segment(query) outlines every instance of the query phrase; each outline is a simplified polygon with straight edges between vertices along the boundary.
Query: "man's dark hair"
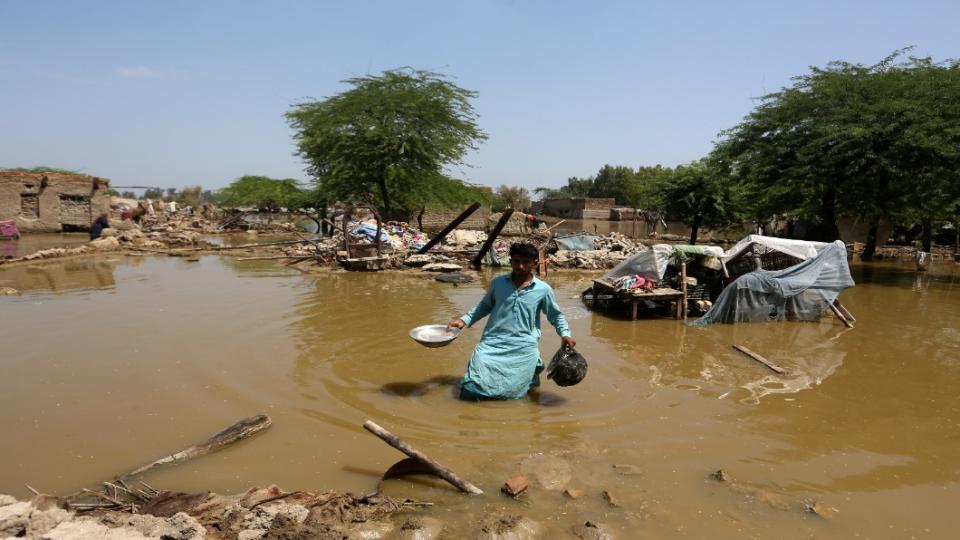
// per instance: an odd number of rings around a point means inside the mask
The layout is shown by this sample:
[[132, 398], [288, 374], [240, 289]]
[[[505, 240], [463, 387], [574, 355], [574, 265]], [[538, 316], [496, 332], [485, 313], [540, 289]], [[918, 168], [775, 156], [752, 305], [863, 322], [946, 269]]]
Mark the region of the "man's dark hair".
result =
[[538, 251], [536, 247], [529, 243], [515, 243], [510, 246], [509, 254], [511, 258], [523, 258], [531, 260], [538, 260]]

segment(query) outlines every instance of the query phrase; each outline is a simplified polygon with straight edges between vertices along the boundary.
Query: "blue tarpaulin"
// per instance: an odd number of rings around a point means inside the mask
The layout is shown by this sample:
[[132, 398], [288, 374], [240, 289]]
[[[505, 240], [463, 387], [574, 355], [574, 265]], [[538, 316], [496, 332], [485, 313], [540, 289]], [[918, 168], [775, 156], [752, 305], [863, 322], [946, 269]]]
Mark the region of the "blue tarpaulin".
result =
[[596, 250], [594, 243], [598, 236], [586, 233], [579, 233], [555, 238], [555, 240], [559, 249], [573, 251], [587, 251]]
[[[372, 242], [375, 238], [377, 229], [376, 225], [372, 225], [367, 223], [363, 223], [353, 230], [352, 234], [357, 237], [366, 239]], [[381, 229], [381, 243], [389, 242], [389, 236], [385, 230]]]

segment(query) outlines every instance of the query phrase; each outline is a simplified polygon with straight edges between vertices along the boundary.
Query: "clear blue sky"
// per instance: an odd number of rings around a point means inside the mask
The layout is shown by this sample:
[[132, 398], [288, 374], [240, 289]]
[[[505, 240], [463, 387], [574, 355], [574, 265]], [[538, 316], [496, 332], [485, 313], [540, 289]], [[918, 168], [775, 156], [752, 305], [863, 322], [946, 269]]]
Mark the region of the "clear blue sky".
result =
[[755, 105], [751, 99], [789, 83], [790, 77], [836, 59], [873, 64], [895, 49], [914, 44], [916, 54], [942, 59], [960, 55], [960, 1], [754, 2], [703, 2], [417, 1], [113, 1], [0, 0], [0, 166], [56, 166], [112, 178], [114, 185], [202, 186], [217, 189], [244, 173], [307, 179], [283, 117], [290, 104], [306, 97], [322, 98], [344, 90], [341, 79], [406, 66], [445, 72], [462, 86], [480, 93], [474, 105], [490, 138], [468, 161], [475, 167], [457, 173], [469, 181], [490, 185], [559, 186], [570, 176], [590, 176], [603, 165], [674, 165], [705, 156], [720, 131], [734, 125]]

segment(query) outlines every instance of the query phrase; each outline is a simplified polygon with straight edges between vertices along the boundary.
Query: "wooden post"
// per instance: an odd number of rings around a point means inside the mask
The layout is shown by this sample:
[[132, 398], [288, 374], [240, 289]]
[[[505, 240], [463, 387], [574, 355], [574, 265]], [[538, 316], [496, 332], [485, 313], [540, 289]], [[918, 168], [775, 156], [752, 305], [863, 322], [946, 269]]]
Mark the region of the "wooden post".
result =
[[500, 219], [477, 254], [472, 261], [472, 265], [478, 270], [481, 268], [483, 257], [491, 247], [499, 234], [510, 218], [514, 210], [511, 208], [507, 208], [504, 212]]
[[834, 301], [834, 304], [839, 311], [839, 312], [843, 314], [845, 318], [846, 318], [852, 322], [856, 322], [855, 318], [839, 301], [838, 299]]
[[849, 321], [837, 307], [835, 304], [830, 304], [830, 308], [837, 317], [843, 322], [846, 327], [851, 328], [855, 328], [851, 321]]
[[687, 320], [688, 310], [687, 276], [685, 260], [681, 254], [681, 281], [682, 301], [681, 299], [682, 318], [685, 322]]
[[538, 250], [538, 274], [542, 277], [546, 277], [547, 269], [547, 264], [546, 255], [542, 246]]
[[634, 299], [632, 300], [631, 301], [631, 320], [634, 321], [637, 319], [638, 304], [638, 300]]
[[476, 202], [471, 205], [452, 221], [423, 247], [417, 253], [424, 254], [441, 241], [453, 230], [481, 206], [480, 202]]
[[464, 492], [474, 494], [483, 494], [482, 490], [471, 483], [459, 477], [453, 472], [406, 443], [385, 429], [368, 419], [363, 425], [364, 428], [391, 446], [426, 465], [438, 476]]
[[346, 253], [347, 259], [351, 257], [350, 251], [349, 236], [349, 230], [348, 226], [349, 218], [353, 210], [353, 206], [350, 206], [345, 209], [342, 220], [343, 221], [344, 243], [344, 250]]

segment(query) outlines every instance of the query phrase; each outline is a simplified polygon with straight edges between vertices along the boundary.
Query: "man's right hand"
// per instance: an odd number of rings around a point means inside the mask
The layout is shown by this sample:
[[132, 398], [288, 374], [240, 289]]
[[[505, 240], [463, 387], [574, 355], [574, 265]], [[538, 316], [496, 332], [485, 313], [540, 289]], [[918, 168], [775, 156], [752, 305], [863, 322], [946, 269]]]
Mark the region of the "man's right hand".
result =
[[466, 326], [465, 322], [461, 319], [458, 318], [453, 320], [447, 325], [447, 329], [450, 330], [455, 328], [458, 329], [462, 329]]

